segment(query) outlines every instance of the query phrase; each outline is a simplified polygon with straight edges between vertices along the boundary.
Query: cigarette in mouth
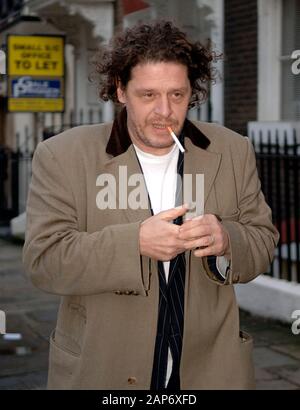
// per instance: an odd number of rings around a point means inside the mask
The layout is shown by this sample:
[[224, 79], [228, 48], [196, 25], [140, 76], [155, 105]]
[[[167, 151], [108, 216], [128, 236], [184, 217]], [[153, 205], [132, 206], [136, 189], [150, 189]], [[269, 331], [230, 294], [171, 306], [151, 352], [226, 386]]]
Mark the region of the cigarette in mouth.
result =
[[185, 150], [175, 134], [171, 128], [172, 127], [167, 127], [168, 130], [173, 139], [182, 153], [186, 152], [185, 151]]

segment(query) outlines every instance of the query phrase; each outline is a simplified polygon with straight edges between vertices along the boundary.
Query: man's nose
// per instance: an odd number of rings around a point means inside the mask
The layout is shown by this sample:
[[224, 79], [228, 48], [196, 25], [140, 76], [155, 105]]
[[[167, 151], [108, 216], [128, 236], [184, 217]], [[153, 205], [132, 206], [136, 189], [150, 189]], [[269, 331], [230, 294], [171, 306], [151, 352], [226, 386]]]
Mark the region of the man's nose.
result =
[[168, 96], [162, 96], [156, 101], [155, 112], [155, 113], [161, 116], [162, 117], [167, 118], [171, 115], [172, 111], [171, 105], [169, 100]]

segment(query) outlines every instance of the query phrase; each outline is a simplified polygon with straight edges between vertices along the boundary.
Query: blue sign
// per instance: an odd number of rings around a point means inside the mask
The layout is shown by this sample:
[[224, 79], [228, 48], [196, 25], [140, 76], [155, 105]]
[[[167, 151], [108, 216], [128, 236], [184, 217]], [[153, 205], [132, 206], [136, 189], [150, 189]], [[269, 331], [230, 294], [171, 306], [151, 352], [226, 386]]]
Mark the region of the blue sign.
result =
[[25, 76], [23, 77], [13, 78], [11, 81], [11, 90], [10, 97], [15, 98], [58, 98], [62, 97], [62, 84], [60, 79], [41, 79], [33, 78], [29, 76]]

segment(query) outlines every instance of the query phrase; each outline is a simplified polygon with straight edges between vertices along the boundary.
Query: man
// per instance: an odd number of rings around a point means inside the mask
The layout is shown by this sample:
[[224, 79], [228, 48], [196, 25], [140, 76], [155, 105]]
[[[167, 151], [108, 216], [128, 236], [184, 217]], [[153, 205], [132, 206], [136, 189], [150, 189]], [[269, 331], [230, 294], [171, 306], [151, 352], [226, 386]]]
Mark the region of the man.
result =
[[[112, 47], [105, 52], [98, 66], [102, 79], [100, 94], [105, 99], [117, 100], [125, 106], [113, 124], [79, 127], [65, 132], [38, 145], [33, 162], [33, 174], [27, 209], [28, 221], [24, 255], [24, 263], [33, 283], [43, 290], [62, 296], [56, 329], [51, 338], [48, 388], [95, 389], [204, 389], [253, 388], [252, 339], [239, 330], [239, 316], [233, 288], [233, 283], [244, 283], [267, 271], [279, 236], [271, 221], [271, 212], [260, 189], [253, 149], [248, 139], [218, 125], [187, 121], [186, 116], [189, 105], [205, 97], [205, 83], [213, 78], [211, 66], [213, 55], [199, 44], [190, 42], [182, 32], [169, 22], [159, 22], [152, 25], [140, 25], [127, 30], [116, 38]], [[188, 206], [184, 204], [185, 178], [188, 174], [193, 177], [191, 188], [198, 199], [195, 205], [197, 215], [187, 214]], [[174, 142], [168, 127], [177, 135], [185, 149], [183, 154]], [[142, 196], [145, 191], [147, 196], [146, 207], [135, 205]], [[138, 186], [132, 182], [141, 174], [139, 195], [135, 195]], [[198, 175], [204, 175], [204, 193], [197, 179]], [[198, 205], [202, 200], [204, 204], [204, 215]]]

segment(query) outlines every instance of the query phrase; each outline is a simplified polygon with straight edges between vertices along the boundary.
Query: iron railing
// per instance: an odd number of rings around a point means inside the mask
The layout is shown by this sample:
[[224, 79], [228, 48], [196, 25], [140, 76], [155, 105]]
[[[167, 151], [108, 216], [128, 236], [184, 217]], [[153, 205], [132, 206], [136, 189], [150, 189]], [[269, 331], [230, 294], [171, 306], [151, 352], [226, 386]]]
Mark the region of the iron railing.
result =
[[275, 259], [271, 267], [269, 274], [275, 277], [300, 283], [300, 188], [300, 145], [297, 138], [296, 131], [294, 129], [292, 141], [288, 140], [286, 132], [283, 138], [279, 138], [278, 132], [276, 132], [275, 139], [271, 137], [271, 131], [268, 135], [267, 140], [260, 135], [254, 139], [254, 137], [250, 136], [255, 148], [257, 161], [257, 166], [261, 182], [262, 190], [268, 203], [272, 210], [273, 221], [280, 234], [280, 240], [275, 255]]

